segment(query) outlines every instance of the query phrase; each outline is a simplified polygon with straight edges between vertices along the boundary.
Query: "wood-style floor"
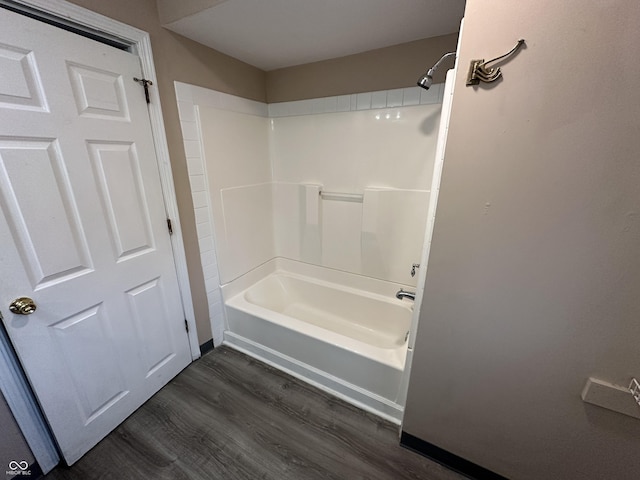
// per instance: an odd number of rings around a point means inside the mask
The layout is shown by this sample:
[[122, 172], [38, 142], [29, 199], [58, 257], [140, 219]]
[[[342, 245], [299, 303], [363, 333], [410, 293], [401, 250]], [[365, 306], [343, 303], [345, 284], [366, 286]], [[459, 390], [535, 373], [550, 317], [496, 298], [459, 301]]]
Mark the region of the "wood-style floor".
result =
[[398, 426], [356, 408], [286, 374], [229, 348], [220, 347], [193, 363], [80, 460], [70, 468], [59, 467], [44, 478], [51, 480], [133, 479], [174, 480], [185, 479], [258, 480], [355, 479], [380, 480], [422, 479], [427, 480], [457, 480], [465, 478], [398, 445]]

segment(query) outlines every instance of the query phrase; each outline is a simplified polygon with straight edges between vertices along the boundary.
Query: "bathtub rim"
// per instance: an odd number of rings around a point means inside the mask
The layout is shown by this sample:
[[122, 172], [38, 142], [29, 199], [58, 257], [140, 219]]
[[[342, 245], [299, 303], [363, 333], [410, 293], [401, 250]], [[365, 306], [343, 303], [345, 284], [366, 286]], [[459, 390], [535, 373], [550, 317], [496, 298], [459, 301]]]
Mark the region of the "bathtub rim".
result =
[[[244, 290], [227, 301], [224, 306], [261, 319], [274, 325], [294, 331], [313, 340], [337, 347], [365, 358], [369, 361], [384, 365], [402, 373], [406, 365], [406, 360], [408, 345], [408, 339], [402, 344], [390, 349], [370, 344], [343, 334], [270, 309], [266, 307], [252, 303], [246, 299], [246, 290]], [[268, 275], [283, 275], [279, 270]], [[226, 331], [232, 330], [230, 324]], [[413, 313], [408, 310], [409, 316]], [[411, 328], [409, 323], [407, 329]]]
[[413, 314], [413, 306], [406, 300], [399, 300], [395, 298], [396, 289], [402, 285], [340, 271], [280, 258], [265, 263], [245, 275], [243, 281], [237, 285], [228, 284], [223, 287], [223, 303], [225, 310], [225, 332], [231, 331], [226, 309], [232, 308], [248, 314], [257, 316], [271, 323], [290, 329], [310, 338], [339, 347], [366, 358], [370, 361], [382, 364], [399, 371], [405, 371], [409, 344], [407, 338], [403, 344], [393, 348], [379, 347], [288, 315], [273, 310], [248, 300], [245, 295], [250, 288], [272, 275], [280, 275], [297, 279], [301, 281], [344, 291], [375, 300], [393, 304], [406, 311], [409, 316], [407, 331], [410, 331]]
[[269, 260], [227, 283], [220, 286], [223, 302], [227, 301], [267, 276], [272, 273], [283, 271], [287, 273], [319, 280], [324, 283], [337, 284], [349, 289], [360, 290], [394, 300], [396, 292], [400, 289], [415, 289], [415, 286], [383, 280], [358, 274], [294, 260], [284, 257], [274, 257]]

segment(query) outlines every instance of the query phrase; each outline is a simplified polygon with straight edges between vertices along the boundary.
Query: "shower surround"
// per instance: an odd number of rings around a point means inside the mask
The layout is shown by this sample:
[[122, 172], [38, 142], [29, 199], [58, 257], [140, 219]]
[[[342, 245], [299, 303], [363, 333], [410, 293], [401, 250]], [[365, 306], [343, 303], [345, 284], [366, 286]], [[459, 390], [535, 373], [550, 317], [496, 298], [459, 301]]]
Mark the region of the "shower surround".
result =
[[[435, 85], [428, 91], [410, 88], [268, 105], [176, 82], [181, 119], [215, 344], [228, 343], [397, 422], [403, 411], [398, 396], [406, 352], [412, 302], [393, 297], [398, 288], [415, 289], [416, 279], [410, 276], [411, 264], [419, 262], [423, 245], [442, 96], [442, 85]], [[287, 305], [268, 309], [279, 295]], [[274, 297], [266, 302], [251, 301], [258, 295]], [[387, 337], [388, 342], [370, 341]]]

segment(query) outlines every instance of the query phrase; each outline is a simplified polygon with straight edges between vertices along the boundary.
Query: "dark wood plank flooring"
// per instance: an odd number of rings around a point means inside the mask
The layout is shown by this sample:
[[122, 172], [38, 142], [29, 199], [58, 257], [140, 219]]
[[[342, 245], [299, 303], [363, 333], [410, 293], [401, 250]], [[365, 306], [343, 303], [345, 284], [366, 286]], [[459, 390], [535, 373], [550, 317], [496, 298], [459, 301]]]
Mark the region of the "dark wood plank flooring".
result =
[[385, 480], [392, 479], [457, 480], [465, 478], [398, 445], [398, 426], [356, 408], [284, 373], [229, 348], [220, 347], [193, 363], [80, 460], [70, 468], [59, 467], [45, 477], [49, 480], [134, 479], [174, 480], [185, 479], [264, 480], [349, 479]]

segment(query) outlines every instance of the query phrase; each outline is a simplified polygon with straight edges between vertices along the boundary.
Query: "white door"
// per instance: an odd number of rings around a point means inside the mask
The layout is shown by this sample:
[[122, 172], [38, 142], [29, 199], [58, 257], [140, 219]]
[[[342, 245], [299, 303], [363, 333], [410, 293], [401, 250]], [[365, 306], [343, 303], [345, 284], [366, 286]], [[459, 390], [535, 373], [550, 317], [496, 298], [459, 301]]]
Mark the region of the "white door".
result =
[[[0, 8], [0, 307], [6, 328], [67, 463], [72, 464], [192, 361], [174, 265], [144, 91], [132, 78], [141, 76], [139, 57]], [[38, 308], [30, 316], [11, 313], [9, 306], [16, 297], [31, 297]]]

